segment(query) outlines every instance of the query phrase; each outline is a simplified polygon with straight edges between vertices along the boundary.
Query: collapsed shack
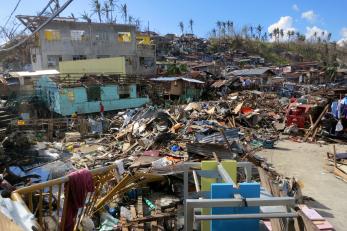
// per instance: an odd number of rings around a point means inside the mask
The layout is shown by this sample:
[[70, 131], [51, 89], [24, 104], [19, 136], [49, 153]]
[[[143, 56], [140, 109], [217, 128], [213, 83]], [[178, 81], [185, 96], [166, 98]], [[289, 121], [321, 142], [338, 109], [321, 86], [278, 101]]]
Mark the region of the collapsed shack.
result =
[[[181, 102], [194, 101], [200, 98], [202, 92], [204, 82], [199, 80], [194, 79], [185, 77], [160, 77], [156, 78], [151, 79], [154, 91], [156, 96], [160, 96], [167, 100], [178, 100]], [[152, 100], [157, 100], [156, 98]]]

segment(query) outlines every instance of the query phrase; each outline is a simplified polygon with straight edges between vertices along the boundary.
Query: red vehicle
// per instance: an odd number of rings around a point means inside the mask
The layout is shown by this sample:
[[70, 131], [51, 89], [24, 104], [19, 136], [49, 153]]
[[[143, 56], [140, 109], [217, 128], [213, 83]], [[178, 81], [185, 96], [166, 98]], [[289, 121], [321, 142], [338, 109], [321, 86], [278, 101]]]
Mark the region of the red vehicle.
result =
[[294, 103], [290, 104], [287, 110], [286, 117], [286, 126], [291, 126], [289, 125], [295, 124], [299, 127], [297, 128], [304, 128], [306, 123], [310, 123], [309, 114], [310, 116], [310, 111], [312, 107], [312, 105], [306, 104], [301, 104]]

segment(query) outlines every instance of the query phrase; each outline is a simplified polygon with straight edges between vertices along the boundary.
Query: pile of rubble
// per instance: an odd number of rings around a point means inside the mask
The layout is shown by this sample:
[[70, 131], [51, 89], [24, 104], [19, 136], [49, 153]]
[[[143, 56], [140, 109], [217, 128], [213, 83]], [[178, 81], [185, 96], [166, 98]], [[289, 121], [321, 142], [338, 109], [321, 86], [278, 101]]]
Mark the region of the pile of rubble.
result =
[[[60, 142], [40, 142], [35, 145], [39, 154], [43, 159], [37, 168], [32, 164], [23, 169], [9, 168], [13, 175], [20, 174], [25, 185], [66, 176], [69, 172], [81, 169], [101, 169], [107, 166], [116, 166], [115, 179], [106, 181], [103, 177], [96, 178], [96, 187], [101, 198], [96, 206], [98, 213], [93, 215], [89, 214], [81, 223], [84, 230], [88, 230], [86, 223], [92, 228], [99, 227], [103, 230], [111, 230], [117, 227], [130, 227], [142, 230], [148, 222], [161, 226], [168, 230], [172, 230], [183, 226], [182, 221], [176, 217], [182, 213], [182, 179], [179, 173], [183, 173], [184, 163], [189, 162], [197, 162], [214, 159], [231, 159], [239, 161], [247, 160], [267, 171], [273, 184], [277, 184], [283, 194], [289, 196], [296, 196], [300, 190], [294, 179], [283, 178], [279, 175], [261, 159], [254, 154], [262, 148], [273, 148], [285, 126], [286, 109], [291, 102], [286, 98], [279, 98], [274, 94], [255, 91], [244, 91], [231, 94], [217, 101], [195, 102], [184, 105], [177, 105], [166, 108], [161, 108], [150, 106], [122, 111], [111, 117], [94, 120], [89, 119], [92, 136], [86, 132], [72, 131], [65, 133], [65, 138]], [[251, 178], [258, 181], [265, 177], [255, 175]], [[53, 190], [53, 197], [58, 199], [59, 195]], [[30, 139], [26, 141], [28, 145], [36, 142]], [[45, 210], [44, 214], [49, 214], [49, 210]], [[48, 221], [44, 221], [45, 225], [50, 225]], [[16, 140], [14, 135], [10, 140]], [[45, 207], [51, 208], [46, 203]]]
[[[204, 156], [204, 152], [201, 152], [201, 148], [205, 149], [209, 147], [213, 150], [217, 148], [229, 158], [240, 159], [247, 153], [260, 147], [271, 148], [280, 135], [276, 127], [284, 122], [283, 106], [275, 96], [269, 95], [261, 95], [257, 92], [248, 92], [231, 95], [225, 100], [194, 103], [186, 105], [173, 106], [167, 109], [162, 109], [151, 106], [144, 108], [132, 109], [118, 113], [117, 115], [105, 122], [109, 127], [108, 132], [98, 139], [87, 139], [80, 142], [78, 133], [76, 139], [69, 133], [64, 145], [72, 154], [71, 162], [78, 168], [88, 167], [93, 168], [103, 166], [116, 160], [123, 159], [129, 164], [139, 162], [147, 168], [151, 164], [158, 167], [185, 161], [195, 155]], [[146, 163], [144, 156], [149, 156], [152, 162]], [[211, 157], [213, 152], [209, 152], [205, 157]]]

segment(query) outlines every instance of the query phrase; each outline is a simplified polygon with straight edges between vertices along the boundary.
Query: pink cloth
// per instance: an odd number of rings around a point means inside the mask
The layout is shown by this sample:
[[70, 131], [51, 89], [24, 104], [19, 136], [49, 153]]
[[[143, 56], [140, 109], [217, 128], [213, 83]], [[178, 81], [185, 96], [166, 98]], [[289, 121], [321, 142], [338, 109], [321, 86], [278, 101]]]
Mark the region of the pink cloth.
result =
[[80, 170], [76, 171], [69, 174], [69, 191], [65, 190], [65, 198], [68, 197], [68, 204], [65, 224], [64, 231], [70, 231], [74, 229], [75, 219], [77, 215], [78, 209], [84, 206], [84, 203], [88, 192], [94, 192], [94, 185], [92, 175], [89, 170], [85, 169]]

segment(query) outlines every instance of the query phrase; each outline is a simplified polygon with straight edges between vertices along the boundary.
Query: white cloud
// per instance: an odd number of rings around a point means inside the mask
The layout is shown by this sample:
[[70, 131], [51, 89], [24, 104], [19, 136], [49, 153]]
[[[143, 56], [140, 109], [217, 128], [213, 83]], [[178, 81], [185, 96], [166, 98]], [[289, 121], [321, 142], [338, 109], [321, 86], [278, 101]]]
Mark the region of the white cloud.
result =
[[337, 44], [340, 46], [347, 46], [347, 27], [343, 28], [342, 28], [340, 33], [341, 33], [342, 38], [341, 39], [337, 41]]
[[307, 40], [312, 40], [316, 39], [321, 38], [321, 40], [326, 40], [328, 36], [329, 32], [327, 30], [319, 28], [320, 27], [314, 26], [312, 27], [306, 27], [306, 33], [305, 35]]
[[301, 11], [300, 10], [300, 9], [297, 4], [293, 4], [292, 9], [297, 12]]
[[303, 12], [301, 15], [302, 18], [308, 20], [310, 22], [314, 22], [317, 18], [318, 15], [314, 13], [314, 11], [312, 10], [308, 10], [310, 11]]
[[[288, 30], [289, 31], [294, 31], [296, 30], [293, 25], [293, 18], [290, 16], [282, 16], [277, 22], [273, 24], [268, 27], [268, 33], [273, 33], [273, 31], [277, 28], [281, 30], [282, 29], [284, 33], [285, 37], [282, 39], [286, 39]], [[274, 41], [274, 37], [273, 36], [272, 41]]]

